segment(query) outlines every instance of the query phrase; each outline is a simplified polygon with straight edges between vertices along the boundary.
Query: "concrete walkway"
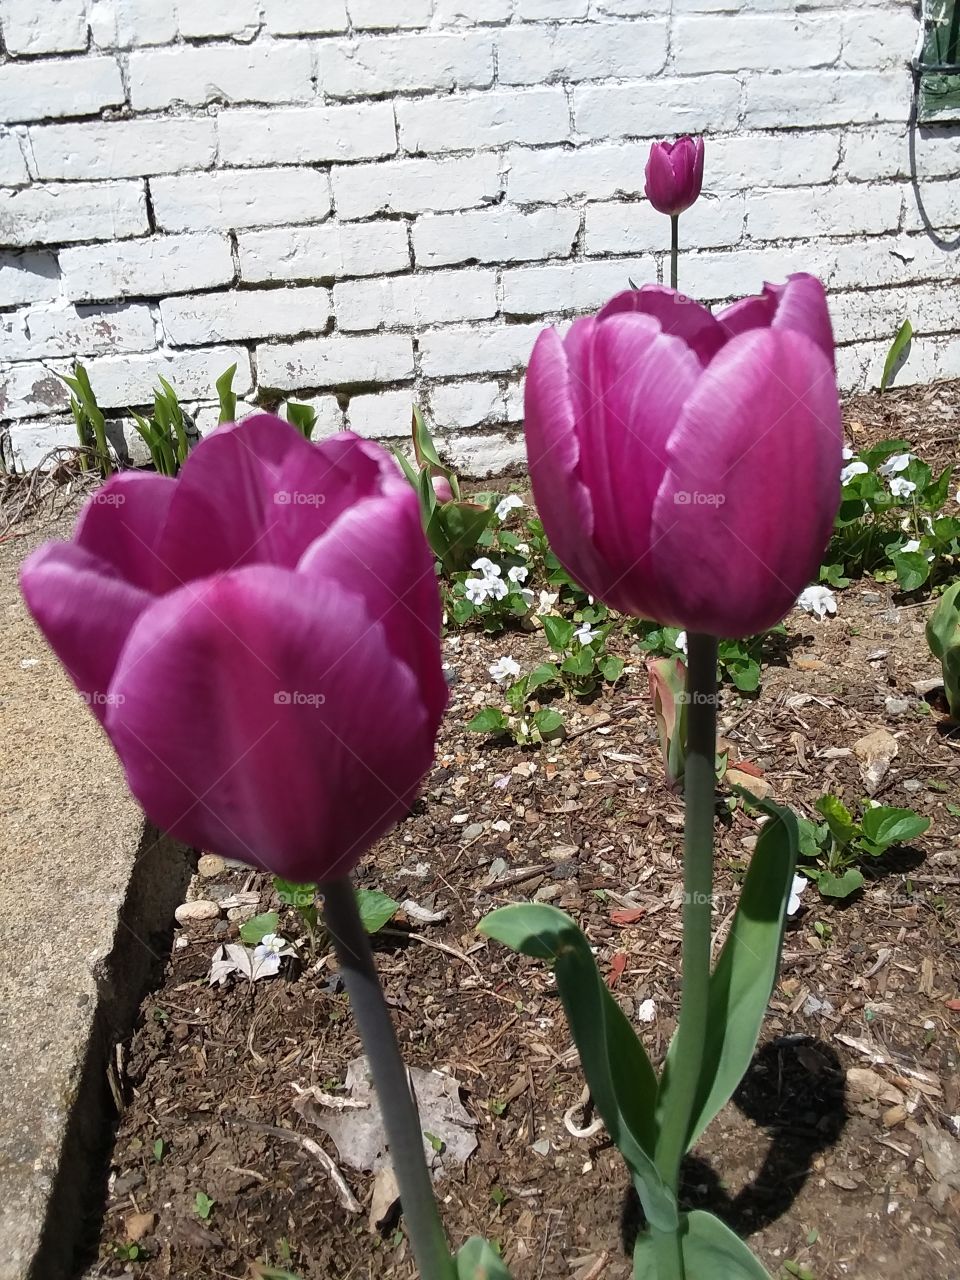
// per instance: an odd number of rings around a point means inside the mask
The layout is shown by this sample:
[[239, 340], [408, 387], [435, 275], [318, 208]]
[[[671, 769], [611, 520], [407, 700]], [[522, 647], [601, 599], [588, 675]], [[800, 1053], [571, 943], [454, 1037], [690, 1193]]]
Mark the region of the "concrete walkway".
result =
[[182, 900], [189, 873], [185, 852], [148, 829], [125, 787], [122, 772], [107, 741], [28, 617], [15, 582], [20, 559], [45, 538], [69, 535], [72, 518], [55, 527], [21, 526], [0, 548], [0, 1002], [0, 1280], [65, 1280], [74, 1273], [95, 1235], [113, 1115], [106, 1070], [117, 1036], [127, 1035], [144, 989], [158, 968], [175, 905]]

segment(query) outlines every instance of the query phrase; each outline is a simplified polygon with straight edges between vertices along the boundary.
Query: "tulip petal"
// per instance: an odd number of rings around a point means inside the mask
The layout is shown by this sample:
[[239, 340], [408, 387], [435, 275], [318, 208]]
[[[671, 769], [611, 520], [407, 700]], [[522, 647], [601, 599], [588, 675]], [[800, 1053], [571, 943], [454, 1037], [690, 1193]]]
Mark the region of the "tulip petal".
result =
[[271, 563], [293, 568], [307, 547], [357, 498], [374, 491], [381, 473], [380, 450], [346, 433], [318, 445], [310, 443], [289, 423], [270, 415], [255, 415], [235, 425], [218, 428], [193, 450], [180, 475], [159, 550], [170, 571], [170, 587], [248, 564]]
[[598, 313], [597, 321], [603, 321], [615, 314], [634, 312], [651, 316], [657, 320], [663, 332], [684, 341], [705, 366], [728, 339], [717, 319], [706, 307], [666, 286], [647, 285], [635, 290], [627, 290], [614, 296]]
[[762, 294], [744, 299], [718, 312], [717, 319], [729, 338], [756, 328], [769, 327], [803, 333], [818, 345], [832, 363], [835, 359], [832, 327], [823, 286], [817, 278], [807, 273], [795, 273], [782, 285], [764, 283]]
[[[371, 619], [362, 596], [338, 583], [264, 566], [251, 566], [171, 592], [144, 612], [130, 636], [114, 679], [115, 704], [108, 708], [106, 726], [125, 767], [131, 789], [152, 821], [185, 842], [260, 865], [293, 881], [318, 881], [346, 873], [373, 841], [405, 813], [432, 758], [436, 722], [428, 716], [414, 676], [405, 664], [391, 660], [382, 624]], [[173, 632], [177, 643], [154, 647], [155, 634]]]
[[111, 566], [130, 582], [153, 593], [167, 588], [169, 576], [156, 551], [177, 484], [173, 478], [140, 471], [127, 471], [112, 476], [87, 500], [76, 529], [75, 542]]
[[655, 143], [651, 147], [645, 169], [645, 193], [652, 206], [659, 212], [666, 215], [676, 212], [677, 188], [669, 151], [670, 144], [663, 143], [659, 144]]
[[133, 625], [153, 601], [153, 595], [131, 581], [117, 568], [76, 543], [49, 543], [37, 550], [22, 564], [20, 586], [29, 609], [45, 637], [97, 719], [103, 722], [108, 708], [116, 665]]
[[841, 464], [842, 435], [840, 409], [833, 368], [819, 347], [803, 334], [779, 329], [752, 330], [731, 341], [713, 361], [685, 405], [667, 447], [670, 465], [654, 508], [654, 529], [660, 539], [656, 557], [658, 575], [670, 587], [675, 609], [660, 620], [731, 638], [754, 634], [775, 624], [789, 610], [800, 591], [814, 576], [831, 533], [840, 495], [837, 478]]
[[370, 618], [381, 623], [392, 653], [414, 672], [430, 716], [438, 721], [448, 701], [448, 689], [442, 673], [440, 642], [442, 615], [434, 561], [423, 533], [418, 499], [410, 484], [396, 473], [385, 485], [385, 493], [356, 501], [312, 544], [301, 560], [297, 572], [306, 578], [333, 579], [354, 585], [364, 594]]

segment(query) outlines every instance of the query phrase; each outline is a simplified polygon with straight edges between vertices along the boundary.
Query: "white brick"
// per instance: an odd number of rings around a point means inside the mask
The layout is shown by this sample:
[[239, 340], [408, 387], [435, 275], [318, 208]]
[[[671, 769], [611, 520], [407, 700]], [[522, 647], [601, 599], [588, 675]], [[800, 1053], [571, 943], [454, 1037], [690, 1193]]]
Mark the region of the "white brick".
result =
[[160, 305], [161, 322], [168, 341], [173, 346], [192, 346], [216, 342], [322, 333], [332, 314], [329, 290], [317, 286], [297, 289], [248, 290], [205, 294], [163, 300]]
[[67, 116], [78, 116], [96, 114], [106, 107], [124, 103], [124, 92], [118, 66], [111, 57], [88, 57], [63, 60], [42, 60], [19, 64], [9, 62], [0, 67], [0, 120], [9, 123]]
[[64, 249], [60, 255], [64, 296], [74, 300], [105, 300], [128, 297], [151, 297], [229, 284], [235, 276], [229, 242], [225, 236], [209, 233], [179, 236], [155, 236], [131, 242]]
[[[671, 0], [599, 0], [595, 5], [597, 12], [612, 16], [631, 17], [669, 15], [671, 11]], [[718, 1], [724, 4], [724, 0]], [[729, 0], [725, 2], [729, 6]]]
[[516, 9], [516, 17], [528, 21], [559, 19], [575, 19], [587, 17], [588, 0], [517, 0]]
[[739, 14], [726, 16], [679, 18], [675, 24], [673, 42], [675, 70], [682, 75], [745, 70], [805, 70], [831, 65], [839, 59], [842, 38], [840, 24], [832, 17], [788, 17]]
[[792, 272], [805, 271], [817, 274], [817, 264], [808, 245], [775, 246], [769, 249], [733, 250], [725, 252], [681, 253], [679, 265], [679, 281], [682, 289], [698, 299], [711, 302], [743, 297], [760, 292], [765, 281], [782, 282]]
[[466, 35], [448, 34], [365, 38], [358, 40], [321, 42], [318, 49], [319, 87], [326, 95], [336, 98], [347, 98], [404, 91], [487, 87], [493, 80], [493, 44], [489, 36], [471, 33]]
[[840, 342], [892, 339], [904, 317], [909, 317], [916, 333], [944, 333], [956, 328], [956, 301], [949, 291], [935, 285], [928, 284], [901, 289], [839, 293], [831, 296], [831, 312], [836, 340]]
[[26, 253], [22, 254], [0, 253], [0, 308], [50, 300], [60, 293], [58, 260], [54, 255], [45, 253]]
[[0, 26], [7, 51], [14, 55], [32, 55], [83, 50], [87, 48], [88, 36], [85, 0], [0, 0]]
[[11, 246], [23, 246], [94, 240], [122, 239], [147, 232], [148, 226], [143, 184], [139, 182], [36, 185], [14, 190], [0, 190], [0, 243]]
[[282, 35], [335, 33], [347, 30], [348, 23], [345, 0], [264, 0], [263, 15], [267, 30], [274, 34]]
[[504, 421], [505, 411], [503, 394], [497, 382], [483, 381], [462, 381], [435, 385], [430, 390], [431, 421], [439, 429], [466, 428], [488, 423], [498, 423]]
[[30, 130], [30, 144], [39, 177], [43, 180], [103, 179], [147, 176], [210, 167], [217, 151], [214, 124], [212, 119], [165, 118], [104, 123], [96, 122], [49, 126]]
[[475, 155], [444, 160], [414, 159], [366, 165], [335, 167], [332, 171], [334, 202], [338, 217], [343, 219], [362, 218], [384, 212], [416, 214], [420, 212], [464, 209], [496, 201], [500, 190], [499, 159], [493, 152], [482, 152]]
[[311, 164], [339, 160], [371, 159], [395, 154], [397, 146], [393, 112], [390, 103], [369, 104], [329, 107], [317, 106], [307, 110], [257, 111], [230, 111], [221, 114], [218, 120], [220, 143], [220, 163], [230, 165]]
[[507, 22], [511, 16], [512, 0], [436, 0], [436, 12], [439, 25], [443, 27], [456, 27], [483, 24], [498, 24]]
[[146, 351], [156, 347], [156, 329], [148, 307], [144, 306], [88, 308], [30, 308], [0, 317], [0, 360], [31, 360], [47, 358], [84, 356], [114, 351]]
[[552, 81], [580, 81], [617, 77], [635, 77], [655, 74], [663, 68], [667, 55], [667, 23], [652, 21], [634, 24], [599, 23], [550, 27], [514, 25], [497, 34], [498, 79], [501, 84], [536, 85]]
[[625, 259], [613, 262], [580, 262], [503, 271], [503, 314], [530, 316], [579, 313], [591, 311], [600, 307], [612, 296], [629, 288], [631, 280], [638, 285], [656, 282], [656, 262], [652, 257], [644, 259]]
[[410, 29], [428, 26], [431, 20], [433, 0], [347, 0], [353, 27], [362, 30]]
[[338, 330], [367, 330], [402, 327], [419, 328], [426, 325], [492, 318], [497, 312], [496, 274], [491, 271], [468, 270], [423, 273], [413, 276], [398, 276], [383, 280], [364, 280], [337, 284], [333, 293]]
[[680, 133], [734, 130], [738, 124], [740, 93], [740, 83], [728, 76], [705, 76], [692, 79], [659, 79], [634, 84], [577, 88], [574, 92], [574, 117], [576, 130], [588, 137], [602, 140], [619, 136], [654, 138]]
[[159, 45], [172, 42], [177, 34], [177, 18], [174, 0], [92, 0], [89, 16], [91, 30], [95, 44], [102, 48], [124, 48]]
[[567, 256], [572, 252], [573, 242], [579, 230], [580, 214], [575, 209], [550, 207], [527, 213], [500, 207], [462, 213], [426, 215], [417, 221], [413, 230], [414, 259], [417, 265], [450, 265], [475, 260], [481, 262], [506, 262]]
[[252, 382], [249, 354], [245, 349], [236, 347], [216, 347], [173, 353], [156, 352], [148, 355], [98, 357], [85, 364], [99, 404], [106, 409], [151, 404], [159, 375], [164, 376], [173, 386], [182, 401], [214, 395], [215, 382], [232, 364], [238, 364], [233, 386], [239, 397], [251, 390]]
[[[900, 387], [957, 378], [960, 374], [960, 340], [956, 337], [919, 337], [912, 342], [908, 358], [894, 379], [894, 385]], [[863, 343], [839, 348], [837, 353], [838, 381], [842, 389], [849, 390], [878, 387], [889, 347], [889, 340], [878, 343]], [[898, 326], [898, 320], [892, 326], [890, 337]]]
[[362, 395], [351, 398], [348, 404], [346, 414], [349, 429], [366, 438], [387, 438], [408, 437], [411, 430], [412, 409], [416, 398], [414, 390], [386, 392], [374, 395]]
[[13, 134], [3, 133], [0, 137], [0, 185], [17, 185], [26, 183], [28, 179], [27, 168], [21, 152], [18, 140]]
[[808, 237], [877, 234], [898, 229], [901, 214], [902, 196], [899, 187], [885, 185], [867, 188], [838, 186], [816, 190], [753, 191], [748, 198], [748, 233], [751, 240], [799, 239]]
[[236, 36], [242, 39], [250, 39], [255, 35], [260, 25], [259, 5], [257, 0], [192, 0], [178, 4], [179, 33], [186, 38], [204, 38]]
[[910, 178], [914, 165], [917, 177], [923, 179], [955, 176], [958, 168], [957, 153], [957, 134], [955, 130], [920, 130], [915, 140], [915, 159], [912, 165], [908, 132], [901, 124], [872, 129], [847, 131], [844, 149], [844, 167], [847, 177], [860, 181], [874, 181], [891, 178]]
[[40, 363], [31, 362], [8, 365], [0, 368], [0, 418], [19, 419], [44, 416], [54, 412], [69, 409], [69, 393], [66, 387], [51, 369]]
[[226, 230], [293, 222], [319, 221], [329, 212], [331, 205], [327, 175], [312, 170], [282, 169], [226, 170], [152, 179], [150, 184], [157, 227], [170, 231], [199, 230], [207, 228]]
[[479, 139], [490, 148], [509, 142], [533, 144], [556, 142], [566, 139], [569, 129], [569, 116], [566, 99], [561, 88], [508, 92], [493, 91], [480, 95], [465, 95], [442, 99], [398, 102], [396, 108], [402, 145], [405, 151], [417, 153], [475, 149]]
[[55, 449], [76, 447], [78, 442], [76, 424], [72, 418], [58, 417], [41, 422], [31, 422], [13, 425], [10, 431], [10, 439], [14, 462], [25, 471], [33, 471], [47, 460], [50, 453]]
[[[670, 220], [656, 211], [647, 200], [626, 204], [621, 202], [592, 204], [587, 206], [585, 245], [587, 254], [624, 253], [641, 253], [668, 249], [670, 242]], [[727, 195], [712, 201], [700, 200], [681, 216], [680, 223], [680, 242], [683, 247], [729, 247], [738, 243], [742, 235], [744, 219], [744, 197]]]
[[447, 328], [423, 333], [419, 339], [422, 372], [429, 377], [445, 377], [506, 372], [525, 368], [537, 336], [544, 326], [537, 324], [500, 324], [462, 328]]
[[808, 127], [904, 119], [909, 114], [911, 93], [909, 77], [905, 74], [848, 71], [812, 72], [762, 74], [747, 80], [744, 122], [749, 127]]
[[336, 277], [377, 275], [408, 270], [411, 264], [405, 224], [393, 221], [346, 225], [330, 223], [315, 227], [285, 228], [242, 234], [237, 238], [241, 276], [246, 282], [263, 282], [328, 279]]
[[462, 475], [480, 477], [501, 474], [506, 468], [524, 464], [526, 459], [525, 445], [522, 435], [509, 437], [499, 433], [486, 436], [469, 436], [440, 441], [440, 455]]
[[960, 226], [960, 183], [953, 181], [926, 182], [920, 187], [919, 202], [911, 187], [906, 190], [906, 230], [920, 230], [930, 227], [936, 231]]
[[913, 57], [917, 43], [918, 23], [913, 13], [908, 8], [898, 11], [885, 12], [879, 20], [872, 21], [861, 13], [846, 13], [843, 22], [843, 60], [846, 65], [857, 68], [883, 68], [908, 65]]
[[960, 279], [960, 262], [956, 254], [942, 248], [925, 234], [890, 237], [839, 245], [821, 244], [824, 266], [820, 269], [829, 288], [866, 288], [904, 284], [929, 280], [945, 282]]
[[377, 335], [361, 337], [326, 337], [289, 344], [271, 344], [257, 347], [258, 380], [261, 387], [290, 391], [306, 388], [335, 387], [349, 384], [400, 381], [412, 378], [414, 371], [412, 341], [407, 335]]
[[773, 134], [746, 134], [719, 139], [709, 139], [705, 145], [705, 164], [710, 178], [706, 184], [710, 190], [748, 191], [760, 184], [779, 187], [820, 184], [832, 181], [839, 165], [840, 137], [839, 133], [818, 131], [809, 133]]
[[278, 42], [251, 45], [181, 46], [167, 50], [136, 52], [130, 55], [129, 78], [131, 105], [137, 110], [161, 109], [178, 102], [199, 106], [217, 99], [230, 103], [282, 103], [308, 100], [313, 97], [311, 51], [306, 43]]
[[642, 194], [644, 186], [644, 169], [649, 151], [649, 144], [615, 143], [575, 148], [527, 149], [512, 149], [506, 156], [507, 192], [510, 202], [522, 204], [565, 202], [586, 197], [601, 199]]

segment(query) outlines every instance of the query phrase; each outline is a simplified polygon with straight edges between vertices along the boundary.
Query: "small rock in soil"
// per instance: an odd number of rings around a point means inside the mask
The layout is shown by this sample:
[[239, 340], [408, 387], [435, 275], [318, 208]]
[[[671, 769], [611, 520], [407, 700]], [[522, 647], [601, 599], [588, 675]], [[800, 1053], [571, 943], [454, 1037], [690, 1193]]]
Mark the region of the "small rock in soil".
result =
[[204, 898], [184, 903], [177, 907], [175, 911], [175, 920], [181, 924], [194, 923], [216, 919], [220, 914], [220, 907], [218, 903]]
[[218, 876], [224, 872], [225, 868], [225, 863], [223, 858], [214, 854], [204, 854], [199, 858], [197, 868], [200, 876], [206, 878], [213, 878]]

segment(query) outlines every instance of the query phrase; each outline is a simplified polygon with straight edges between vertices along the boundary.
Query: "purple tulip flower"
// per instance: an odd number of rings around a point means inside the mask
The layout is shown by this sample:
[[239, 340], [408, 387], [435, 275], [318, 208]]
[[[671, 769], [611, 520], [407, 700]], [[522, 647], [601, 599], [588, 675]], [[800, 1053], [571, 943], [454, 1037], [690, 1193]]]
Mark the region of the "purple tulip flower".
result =
[[661, 214], [677, 216], [694, 204], [701, 192], [704, 163], [704, 143], [702, 137], [682, 136], [673, 143], [664, 141], [652, 143], [645, 171], [645, 192], [649, 201]]
[[816, 572], [839, 506], [842, 436], [832, 334], [823, 288], [816, 278], [800, 273], [714, 315], [704, 307], [659, 285], [615, 296], [596, 316], [577, 320], [563, 339], [551, 328], [540, 334], [527, 371], [525, 432], [533, 489], [547, 535], [562, 563], [586, 590], [622, 612], [732, 639], [755, 634], [780, 620]]
[[314, 446], [281, 419], [262, 414], [212, 433], [189, 457], [178, 479], [131, 471], [112, 477], [86, 504], [72, 541], [41, 547], [22, 567], [22, 588], [30, 611], [119, 753], [132, 791], [152, 821], [186, 843], [256, 864], [293, 881], [321, 881], [347, 874], [369, 846], [406, 812], [433, 757], [435, 735], [448, 697], [440, 657], [440, 606], [432, 558], [422, 532], [417, 497], [385, 450], [346, 433]]

